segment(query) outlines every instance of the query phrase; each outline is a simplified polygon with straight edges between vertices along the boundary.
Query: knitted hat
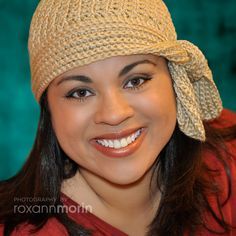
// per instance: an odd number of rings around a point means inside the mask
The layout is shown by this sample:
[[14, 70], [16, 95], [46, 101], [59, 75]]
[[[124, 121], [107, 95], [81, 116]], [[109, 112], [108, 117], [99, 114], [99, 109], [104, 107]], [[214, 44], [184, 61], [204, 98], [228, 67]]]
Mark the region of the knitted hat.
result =
[[216, 118], [222, 110], [222, 104], [216, 87], [213, 81], [211, 71], [204, 56], [198, 48], [189, 42], [178, 40], [172, 20], [167, 8], [162, 0], [41, 0], [35, 12], [31, 23], [28, 46], [29, 50], [32, 80], [32, 90], [38, 102], [42, 94], [48, 86], [51, 81], [61, 74], [76, 67], [81, 66], [110, 57], [116, 56], [138, 54], [151, 54], [165, 57], [168, 61], [169, 70], [173, 81], [173, 86], [176, 94], [177, 106], [177, 119], [179, 127], [183, 132], [190, 137], [203, 141], [205, 140], [205, 132], [202, 121]]

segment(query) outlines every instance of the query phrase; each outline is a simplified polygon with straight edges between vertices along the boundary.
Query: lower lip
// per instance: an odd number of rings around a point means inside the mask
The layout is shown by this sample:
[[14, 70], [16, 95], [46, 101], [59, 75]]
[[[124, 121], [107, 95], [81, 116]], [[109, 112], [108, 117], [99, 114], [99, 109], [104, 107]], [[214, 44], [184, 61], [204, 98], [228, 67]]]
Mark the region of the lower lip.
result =
[[109, 157], [120, 158], [120, 157], [124, 157], [128, 156], [132, 154], [140, 147], [142, 143], [146, 133], [146, 129], [143, 129], [139, 137], [132, 143], [125, 147], [117, 149], [113, 148], [106, 147], [99, 144], [94, 140], [90, 141], [94, 148], [103, 154]]

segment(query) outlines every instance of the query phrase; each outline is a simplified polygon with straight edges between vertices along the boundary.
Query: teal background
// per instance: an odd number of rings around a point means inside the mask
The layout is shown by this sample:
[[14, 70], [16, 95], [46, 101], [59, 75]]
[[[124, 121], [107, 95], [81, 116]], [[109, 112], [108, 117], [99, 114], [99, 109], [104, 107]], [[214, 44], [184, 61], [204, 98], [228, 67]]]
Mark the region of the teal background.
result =
[[[30, 74], [28, 58], [27, 45], [28, 30], [32, 14], [37, 4], [38, 0], [0, 0], [0, 107], [0, 179], [4, 179], [13, 175], [21, 167], [30, 151], [35, 136], [39, 112], [39, 108], [33, 97], [30, 87]], [[213, 71], [214, 79], [219, 89], [225, 107], [230, 109], [236, 111], [236, 42], [236, 0], [166, 0], [178, 33], [178, 38], [190, 40], [199, 47], [206, 56]]]

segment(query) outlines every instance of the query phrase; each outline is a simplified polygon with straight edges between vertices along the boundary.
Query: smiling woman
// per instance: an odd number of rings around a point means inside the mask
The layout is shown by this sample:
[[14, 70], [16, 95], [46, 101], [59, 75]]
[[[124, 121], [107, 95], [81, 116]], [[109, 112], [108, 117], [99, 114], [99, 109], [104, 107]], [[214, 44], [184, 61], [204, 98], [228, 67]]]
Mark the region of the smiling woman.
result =
[[[95, 174], [109, 181], [119, 184], [129, 184], [141, 178], [149, 169], [151, 173], [151, 168], [157, 156], [169, 140], [174, 130], [176, 123], [176, 105], [174, 92], [166, 60], [160, 57], [149, 55], [132, 55], [130, 56], [118, 56], [95, 62], [88, 65], [78, 67], [66, 72], [53, 81], [47, 89], [49, 109], [51, 113], [52, 125], [61, 148], [71, 159], [80, 164], [80, 174], [84, 175]], [[100, 189], [97, 182], [96, 187]]]
[[32, 19], [29, 38], [29, 46], [32, 80], [32, 88], [36, 99], [40, 104], [41, 112], [36, 140], [29, 157], [22, 169], [16, 176], [0, 183], [0, 235], [63, 235], [150, 236], [215, 235], [220, 234], [233, 236], [236, 232], [236, 176], [236, 115], [228, 110], [224, 110], [205, 57], [198, 48], [189, 42], [177, 39], [173, 23], [165, 4], [160, 0], [139, 0], [131, 2], [127, 0], [41, 0]]

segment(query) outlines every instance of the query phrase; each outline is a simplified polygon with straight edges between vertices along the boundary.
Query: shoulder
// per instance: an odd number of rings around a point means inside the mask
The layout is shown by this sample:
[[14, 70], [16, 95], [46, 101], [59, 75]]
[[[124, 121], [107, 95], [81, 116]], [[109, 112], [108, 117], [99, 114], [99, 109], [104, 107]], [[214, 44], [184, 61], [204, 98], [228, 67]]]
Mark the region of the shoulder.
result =
[[[231, 159], [235, 159], [233, 160], [236, 161], [236, 113], [227, 109], [223, 109], [223, 110], [220, 116], [217, 118], [213, 120], [207, 122], [209, 125], [215, 128], [223, 129], [227, 129], [226, 133], [230, 132], [230, 137], [232, 138], [228, 139], [222, 140], [226, 151], [228, 152], [225, 152], [231, 155]], [[221, 133], [224, 134], [224, 132]]]
[[[217, 156], [217, 152], [215, 151], [206, 152], [204, 158], [205, 162], [213, 174], [214, 176], [214, 182], [220, 190], [219, 200], [221, 205], [220, 207], [224, 216], [225, 220], [232, 225], [236, 226], [236, 172], [236, 138], [229, 140], [222, 142], [222, 148], [220, 153], [223, 159], [219, 159]], [[236, 113], [226, 109], [224, 109], [219, 117], [213, 121], [209, 122], [213, 127], [220, 128], [228, 128], [236, 125]], [[218, 208], [219, 206], [216, 198], [208, 196], [211, 204], [215, 212], [219, 215]], [[218, 226], [214, 224], [210, 217], [208, 217], [210, 225], [214, 225], [213, 229], [214, 228], [218, 228]], [[236, 137], [236, 133], [232, 136]], [[235, 132], [232, 128], [232, 133]]]
[[[231, 173], [231, 178], [235, 178], [236, 168], [236, 129], [234, 128], [233, 130], [229, 129], [230, 133], [232, 130], [232, 136], [233, 137], [228, 140], [226, 140], [222, 139], [222, 143], [218, 145], [219, 149], [217, 147], [213, 150], [207, 151], [205, 153], [204, 160], [210, 168], [211, 169], [218, 169], [222, 170], [220, 172], [224, 173], [223, 176], [228, 179], [228, 176], [225, 175], [230, 173], [226, 173], [225, 168], [225, 163], [229, 169]], [[219, 117], [209, 122], [210, 125], [216, 128], [224, 129], [225, 128], [231, 128], [232, 126], [236, 126], [236, 113], [226, 109], [224, 109]], [[221, 160], [218, 158], [217, 151], [219, 151], [223, 159]]]
[[219, 117], [215, 119], [208, 122], [208, 123], [213, 125], [214, 127], [221, 128], [225, 128], [229, 127], [233, 125], [236, 125], [236, 113], [232, 111], [227, 109], [223, 109]]
[[[31, 236], [29, 235], [38, 236], [49, 236], [53, 235], [62, 236], [68, 236], [68, 234], [66, 230], [62, 224], [56, 219], [54, 218], [50, 218], [47, 222], [40, 230], [35, 233], [30, 232], [35, 228], [32, 225], [28, 224], [22, 224], [17, 227], [12, 233], [11, 236]], [[0, 236], [4, 235], [3, 234], [4, 229], [4, 225], [0, 225]]]

